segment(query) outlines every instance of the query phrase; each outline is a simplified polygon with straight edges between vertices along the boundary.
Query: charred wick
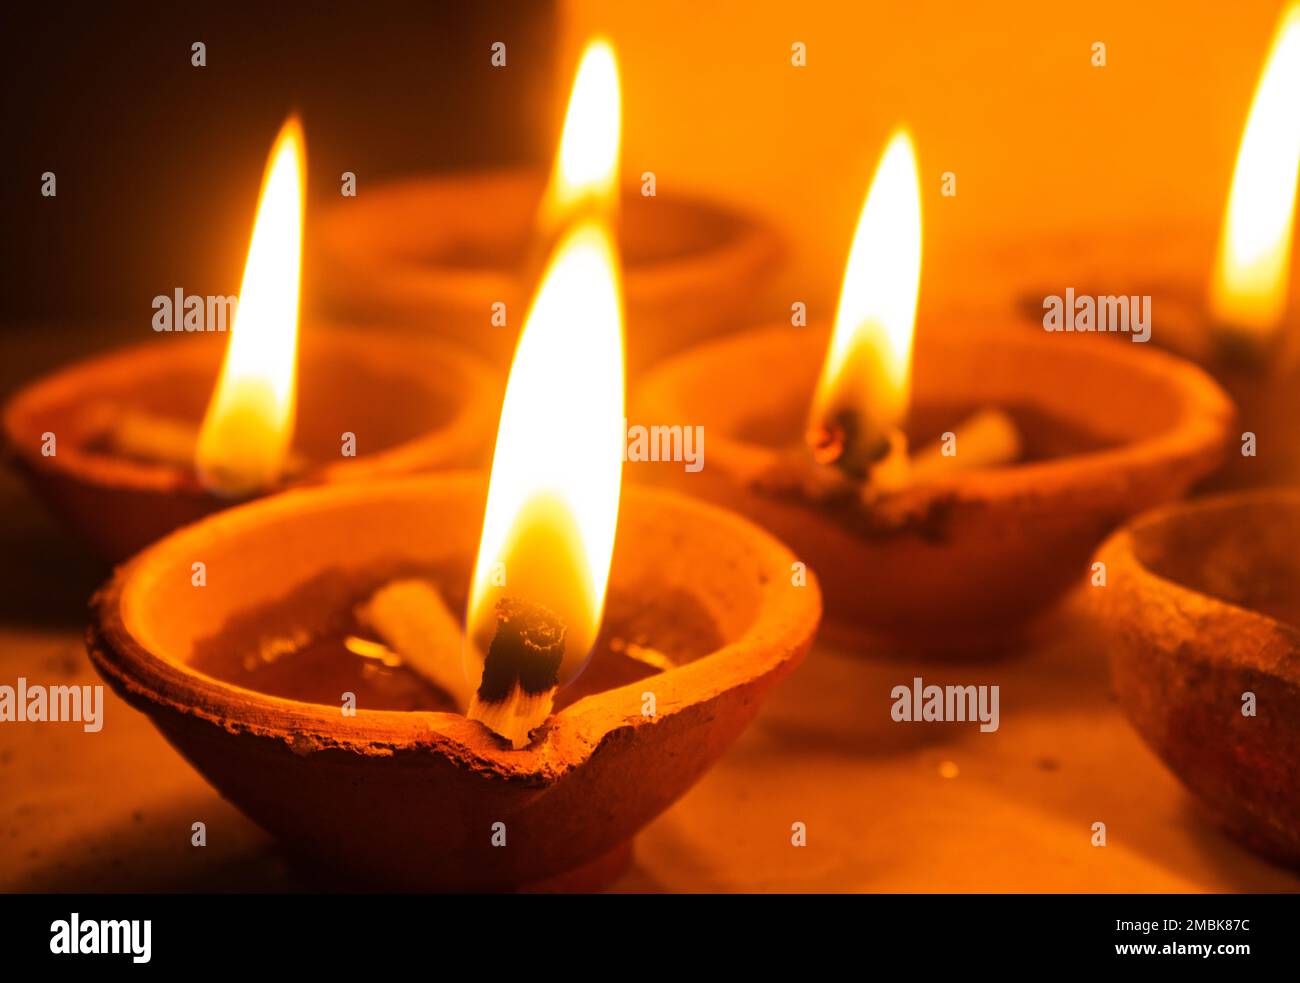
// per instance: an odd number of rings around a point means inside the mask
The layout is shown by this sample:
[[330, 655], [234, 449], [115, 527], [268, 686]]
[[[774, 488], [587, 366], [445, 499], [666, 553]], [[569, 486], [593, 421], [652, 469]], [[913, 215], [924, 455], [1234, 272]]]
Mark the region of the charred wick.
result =
[[515, 685], [526, 695], [539, 695], [556, 688], [566, 640], [567, 627], [558, 615], [545, 606], [516, 598], [504, 598], [496, 602], [497, 629], [487, 652], [477, 699], [485, 703], [497, 703], [506, 699]]
[[864, 480], [874, 464], [889, 452], [889, 441], [870, 441], [863, 425], [860, 413], [852, 408], [842, 408], [829, 415], [827, 419], [809, 429], [805, 438], [814, 459], [818, 464], [834, 466], [850, 477], [859, 480]]

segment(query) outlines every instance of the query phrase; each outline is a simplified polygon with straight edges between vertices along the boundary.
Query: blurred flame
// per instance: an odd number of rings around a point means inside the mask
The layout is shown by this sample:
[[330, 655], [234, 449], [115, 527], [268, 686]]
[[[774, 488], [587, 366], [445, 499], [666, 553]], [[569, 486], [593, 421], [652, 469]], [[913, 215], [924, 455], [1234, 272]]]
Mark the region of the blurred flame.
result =
[[293, 115], [283, 124], [269, 157], [234, 320], [223, 366], [200, 431], [196, 457], [198, 473], [205, 486], [224, 494], [248, 494], [275, 484], [292, 441], [295, 414], [297, 334], [305, 172], [304, 138], [299, 120]]
[[[580, 224], [562, 238], [552, 257], [522, 331], [508, 381], [494, 455], [482, 537], [473, 576], [468, 618], [471, 660], [486, 651], [496, 627], [494, 601], [510, 595], [551, 608], [567, 625], [566, 648], [560, 674], [561, 683], [571, 680], [583, 667], [599, 631], [614, 540], [621, 481], [624, 408], [622, 306], [616, 250], [607, 229], [593, 220]], [[482, 663], [465, 666], [472, 681], [481, 677]], [[504, 571], [504, 586], [493, 585], [494, 575]]]
[[1210, 298], [1212, 312], [1217, 322], [1267, 338], [1279, 327], [1286, 308], [1298, 170], [1300, 166], [1300, 3], [1295, 3], [1286, 10], [1264, 67], [1240, 146], [1229, 197]]
[[883, 439], [904, 422], [910, 395], [910, 365], [921, 266], [921, 217], [919, 180], [913, 144], [905, 129], [895, 132], [882, 156], [863, 207], [847, 263], [832, 337], [814, 397], [809, 418], [809, 433], [836, 431], [838, 417], [847, 412], [857, 414], [859, 424], [871, 440]]
[[612, 45], [599, 37], [588, 43], [575, 76], [560, 143], [542, 210], [542, 226], [553, 231], [580, 212], [584, 203], [591, 203], [598, 215], [609, 216], [617, 206], [621, 125], [621, 102], [618, 66]]

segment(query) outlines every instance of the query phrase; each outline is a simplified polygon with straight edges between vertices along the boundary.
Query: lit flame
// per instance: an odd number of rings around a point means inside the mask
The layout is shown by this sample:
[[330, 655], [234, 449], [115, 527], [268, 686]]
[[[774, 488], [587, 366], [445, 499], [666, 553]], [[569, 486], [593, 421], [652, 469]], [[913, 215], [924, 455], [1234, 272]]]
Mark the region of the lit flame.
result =
[[1287, 282], [1291, 255], [1297, 175], [1300, 164], [1300, 3], [1295, 3], [1285, 12], [1262, 74], [1240, 146], [1229, 197], [1210, 298], [1212, 313], [1218, 323], [1243, 330], [1258, 338], [1267, 338], [1280, 326], [1287, 303]]
[[619, 73], [613, 49], [605, 39], [595, 39], [588, 44], [582, 56], [573, 84], [560, 143], [542, 209], [541, 225], [548, 230], [558, 229], [589, 205], [598, 216], [609, 217], [617, 204], [621, 123], [621, 106]]
[[304, 139], [298, 118], [290, 117], [280, 130], [268, 160], [233, 326], [220, 376], [203, 421], [196, 452], [197, 471], [206, 486], [225, 495], [247, 494], [275, 485], [292, 442], [295, 415], [297, 335], [305, 168]]
[[[624, 404], [621, 292], [615, 247], [606, 228], [593, 220], [580, 224], [563, 237], [552, 257], [521, 334], [506, 389], [492, 467], [483, 531], [471, 587], [468, 623], [474, 659], [487, 650], [496, 626], [494, 601], [511, 596], [550, 608], [568, 627], [560, 683], [570, 681], [583, 667], [599, 630], [614, 541], [621, 481]], [[482, 664], [466, 666], [473, 681], [481, 675]]]
[[830, 345], [813, 400], [808, 429], [816, 451], [818, 442], [841, 440], [839, 448], [830, 445], [827, 459], [834, 460], [843, 449], [847, 421], [852, 420], [861, 446], [879, 444], [900, 427], [907, 412], [910, 395], [910, 367], [921, 263], [921, 220], [919, 178], [911, 138], [901, 129], [892, 137], [877, 168], [860, 217], [848, 260]]

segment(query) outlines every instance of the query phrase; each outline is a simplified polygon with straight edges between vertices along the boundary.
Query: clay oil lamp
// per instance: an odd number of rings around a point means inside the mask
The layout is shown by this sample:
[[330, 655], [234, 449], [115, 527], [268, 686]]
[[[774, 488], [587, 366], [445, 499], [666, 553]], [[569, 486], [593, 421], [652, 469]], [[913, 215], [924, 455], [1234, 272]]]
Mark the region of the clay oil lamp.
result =
[[1103, 628], [1115, 692], [1136, 729], [1212, 817], [1252, 849], [1292, 866], [1300, 866], [1300, 595], [1300, 492], [1279, 489], [1237, 493], [1161, 508], [1137, 518], [1102, 545], [1096, 556], [1110, 571], [1107, 587], [1089, 593]]
[[[557, 211], [580, 176], [566, 163], [582, 145], [613, 140], [615, 153], [620, 126], [619, 83], [613, 51], [607, 41], [595, 40], [586, 48], [577, 71], [551, 177], [528, 169], [503, 169], [413, 178], [359, 191], [323, 216], [313, 239], [333, 307], [358, 317], [384, 317], [396, 322], [431, 324], [504, 367], [509, 362], [536, 270], [534, 261], [555, 232]], [[636, 182], [620, 192], [617, 173], [608, 191], [619, 200], [621, 249], [625, 259], [629, 371], [633, 374], [664, 355], [744, 323], [753, 309], [752, 292], [736, 286], [757, 282], [775, 267], [781, 250], [776, 234], [752, 217], [712, 201], [682, 193], [666, 178], [662, 190], [647, 171], [638, 173]]]
[[830, 634], [851, 645], [882, 643], [892, 648], [958, 657], [990, 654], [1003, 646], [1067, 587], [1083, 581], [1088, 556], [1102, 536], [1125, 516], [1178, 495], [1220, 460], [1232, 411], [1224, 395], [1201, 370], [1163, 353], [1075, 343], [1065, 336], [1027, 334], [1021, 326], [951, 320], [923, 325], [912, 351], [921, 257], [920, 195], [911, 140], [899, 132], [885, 151], [864, 206], [849, 258], [833, 333], [788, 326], [749, 331], [672, 358], [650, 374], [640, 391], [631, 421], [635, 426], [702, 426], [707, 448], [701, 469], [659, 468], [638, 471], [734, 508], [778, 535], [822, 578]]
[[299, 273], [303, 203], [303, 139], [297, 119], [289, 119], [276, 140], [267, 167], [237, 309], [226, 341], [224, 318], [217, 329], [203, 320], [228, 311], [199, 297], [177, 298], [175, 333], [69, 367], [22, 388], [4, 408], [3, 424], [8, 453], [35, 491], [107, 559], [119, 560], [178, 526], [244, 499], [300, 484], [356, 480], [437, 467], [465, 467], [485, 460], [499, 384], [481, 360], [454, 347], [371, 329], [352, 330], [309, 324], [298, 340]]
[[1062, 294], [1062, 274], [1070, 276], [1062, 302], [1078, 312], [1062, 329], [1106, 332], [1124, 343], [1139, 336], [1103, 325], [1100, 311], [1085, 310], [1097, 298], [1118, 298], [1127, 305], [1150, 304], [1145, 328], [1152, 343], [1190, 359], [1208, 370], [1226, 389], [1239, 409], [1239, 441], [1213, 484], [1223, 488], [1292, 482], [1300, 472], [1300, 441], [1292, 425], [1300, 411], [1300, 311], [1292, 246], [1300, 152], [1300, 127], [1295, 109], [1295, 93], [1300, 90], [1300, 2], [1286, 9], [1265, 62], [1243, 132], [1220, 229], [1216, 230], [1185, 224], [1182, 228], [1132, 229], [1117, 236], [1092, 237], [1107, 247], [1095, 252], [1082, 239], [1040, 247], [1018, 306], [1033, 323], [1048, 326], [1047, 298]]
[[[585, 218], [560, 235], [525, 322], [503, 401], [490, 481], [467, 472], [292, 491], [215, 515], [169, 536], [127, 563], [96, 597], [88, 644], [93, 663], [116, 690], [145, 713], [219, 790], [294, 852], [361, 883], [403, 888], [463, 890], [590, 888], [613, 879], [629, 860], [634, 833], [688, 789], [753, 717], [766, 690], [805, 655], [820, 617], [820, 594], [784, 546], [740, 517], [669, 491], [633, 488], [621, 496], [624, 412], [622, 317], [616, 246], [606, 223]], [[206, 564], [206, 587], [192, 585], [194, 563]]]

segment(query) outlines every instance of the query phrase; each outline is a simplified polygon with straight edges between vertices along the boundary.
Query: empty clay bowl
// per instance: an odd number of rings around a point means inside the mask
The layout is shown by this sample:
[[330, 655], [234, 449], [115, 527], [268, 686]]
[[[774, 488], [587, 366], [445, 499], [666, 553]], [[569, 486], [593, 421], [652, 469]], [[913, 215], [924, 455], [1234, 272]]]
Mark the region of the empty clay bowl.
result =
[[849, 644], [883, 643], [893, 648], [953, 657], [986, 656], [1011, 643], [1024, 624], [1084, 577], [1087, 559], [1098, 541], [1125, 517], [1179, 495], [1221, 459], [1232, 410], [1226, 397], [1202, 371], [1165, 353], [1075, 336], [1035, 336], [1017, 328], [997, 331], [949, 322], [942, 331], [921, 331], [914, 356], [913, 413], [907, 428], [912, 447], [921, 448], [983, 407], [1001, 407], [1017, 421], [1026, 454], [1017, 464], [948, 475], [886, 497], [846, 518], [805, 499], [777, 496], [754, 485], [783, 450], [797, 446], [827, 343], [827, 332], [785, 327], [753, 331], [711, 343], [663, 363], [642, 385], [629, 418], [630, 425], [703, 425], [706, 440], [703, 470], [691, 474], [678, 465], [637, 465], [630, 476], [663, 482], [735, 509], [775, 533], [819, 574], [826, 599], [828, 631]]
[[[538, 237], [537, 214], [545, 182], [543, 175], [518, 169], [413, 178], [364, 191], [355, 198], [344, 200], [319, 218], [313, 234], [316, 267], [323, 272], [319, 289], [331, 308], [356, 317], [379, 316], [448, 334], [500, 364], [508, 363], [535, 287], [527, 261]], [[645, 198], [634, 188], [622, 197], [620, 229], [627, 322], [627, 362], [632, 374], [668, 353], [744, 324], [755, 315], [753, 285], [774, 269], [781, 250], [775, 233], [750, 217], [716, 203], [671, 192]], [[506, 303], [507, 326], [492, 325], [493, 303]]]
[[[214, 387], [227, 342], [225, 334], [169, 336], [82, 362], [40, 379], [15, 394], [4, 408], [3, 424], [8, 453], [35, 493], [108, 560], [120, 560], [181, 525], [233, 504], [202, 486], [193, 467], [124, 457], [94, 444], [90, 406], [109, 405], [198, 427]], [[374, 330], [324, 330], [308, 325], [300, 341], [297, 422], [293, 447], [305, 468], [285, 481], [286, 485], [371, 479], [400, 473], [481, 465], [488, 459], [500, 405], [501, 380], [480, 359], [448, 343], [436, 343]], [[343, 457], [343, 433], [356, 434], [356, 457]], [[55, 434], [57, 453], [42, 455], [43, 433]]]
[[[635, 833], [688, 789], [752, 719], [769, 687], [798, 663], [811, 643], [821, 611], [817, 585], [792, 585], [792, 555], [774, 539], [737, 516], [663, 491], [627, 489], [623, 498], [607, 608], [657, 612], [651, 632], [673, 632], [674, 612], [684, 606], [704, 609], [723, 644], [661, 674], [586, 696], [554, 713], [528, 748], [513, 752], [480, 724], [453, 713], [364, 709], [346, 717], [338, 706], [276, 698], [197, 672], [190, 663], [199, 640], [218, 637], [229, 620], [289, 594], [320, 575], [418, 563], [448, 569], [461, 587], [469, 581], [487, 488], [483, 476], [462, 473], [291, 492], [221, 513], [169, 536], [125, 565], [95, 598], [87, 645], [96, 668], [121, 696], [141, 710], [220, 792], [294, 852], [362, 883], [413, 889], [488, 890], [587, 884], [617, 872]], [[203, 558], [209, 587], [191, 587], [191, 563]], [[497, 823], [505, 823], [506, 846], [491, 845]], [[648, 690], [657, 697], [656, 715], [643, 716]]]
[[[1300, 866], [1300, 492], [1277, 490], [1228, 495], [1161, 508], [1135, 519], [1100, 546], [1096, 558], [1107, 565], [1107, 585], [1090, 593], [1104, 633], [1115, 693], [1141, 736], [1196, 796], [1206, 811], [1250, 848], [1293, 866]], [[1254, 715], [1246, 715], [1247, 694], [1254, 694]]]

